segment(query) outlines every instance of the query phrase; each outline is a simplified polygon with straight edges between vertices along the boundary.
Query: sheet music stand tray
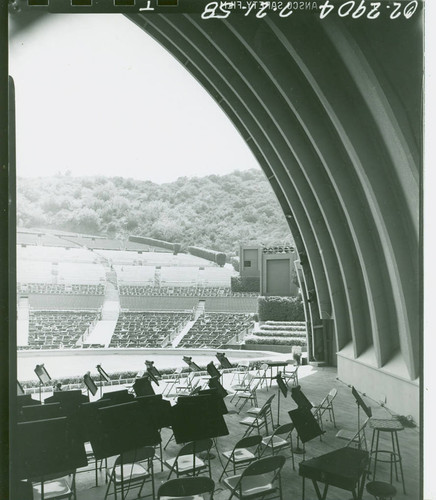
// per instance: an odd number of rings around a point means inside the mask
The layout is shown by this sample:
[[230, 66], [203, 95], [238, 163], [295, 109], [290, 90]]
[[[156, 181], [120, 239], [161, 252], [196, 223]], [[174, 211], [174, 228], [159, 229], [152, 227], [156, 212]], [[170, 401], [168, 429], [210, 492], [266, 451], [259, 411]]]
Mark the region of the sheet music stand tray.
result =
[[[372, 417], [372, 411], [370, 407], [369, 408], [353, 385], [352, 387], [352, 393], [356, 401], [357, 407], [358, 430], [357, 433], [349, 443], [350, 445], [357, 437], [358, 441], [358, 449], [361, 449], [361, 445], [362, 437], [366, 448], [367, 448], [365, 430], [366, 424], [368, 420]], [[360, 419], [360, 409], [361, 407], [367, 417], [367, 419], [361, 428]]]
[[231, 363], [226, 356], [225, 353], [219, 353], [219, 351], [216, 355], [216, 357], [218, 360], [222, 369], [225, 370], [232, 369], [233, 367]]
[[39, 365], [36, 365], [34, 371], [38, 378], [40, 383], [39, 386], [39, 394], [40, 400], [42, 403], [42, 386], [47, 383], [51, 381], [51, 378], [46, 369], [43, 363]]
[[102, 392], [103, 382], [110, 382], [110, 377], [100, 364], [99, 363], [96, 367], [98, 372], [100, 376], [100, 399], [102, 396]]
[[84, 375], [83, 380], [83, 381], [88, 391], [88, 395], [89, 397], [89, 392], [94, 396], [97, 392], [98, 389], [97, 386], [91, 376], [89, 372], [88, 372]]
[[183, 361], [187, 364], [191, 371], [198, 371], [196, 372], [202, 371], [200, 367], [194, 362], [192, 361], [192, 357], [183, 356]]
[[315, 417], [312, 413], [310, 408], [304, 407], [289, 411], [288, 413], [294, 425], [297, 432], [297, 436], [303, 444], [303, 449], [298, 451], [294, 450], [294, 453], [303, 453], [303, 461], [305, 456], [305, 443], [310, 441], [315, 438], [322, 435], [325, 431], [321, 429]]
[[93, 436], [91, 436], [91, 444], [94, 451], [95, 458], [98, 460], [119, 454], [121, 458], [120, 470], [121, 476], [121, 498], [125, 499], [124, 484], [124, 472], [123, 453], [128, 452], [146, 446], [157, 446], [161, 441], [160, 435], [150, 414], [146, 411], [144, 406], [135, 401], [115, 405], [102, 407], [97, 409], [97, 419], [98, 423], [94, 428]]
[[162, 375], [159, 371], [154, 365], [154, 362], [152, 361], [146, 360], [145, 363], [147, 369], [147, 373], [152, 374], [157, 380], [162, 379]]

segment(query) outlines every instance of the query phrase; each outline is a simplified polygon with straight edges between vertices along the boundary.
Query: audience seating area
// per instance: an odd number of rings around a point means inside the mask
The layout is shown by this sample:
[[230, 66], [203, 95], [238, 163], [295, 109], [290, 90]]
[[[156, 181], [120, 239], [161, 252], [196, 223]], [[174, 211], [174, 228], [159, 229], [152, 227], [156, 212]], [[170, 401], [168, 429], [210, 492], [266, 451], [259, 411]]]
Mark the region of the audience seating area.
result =
[[49, 283], [53, 282], [52, 266], [52, 262], [43, 262], [35, 261], [17, 260], [17, 282], [22, 283]]
[[117, 279], [120, 286], [120, 294], [121, 292], [122, 284], [125, 283], [127, 284], [130, 283], [136, 284], [141, 283], [154, 283], [155, 269], [149, 266], [125, 265], [113, 265], [114, 268], [117, 274]]
[[258, 292], [232, 292], [229, 287], [213, 287], [191, 286], [187, 287], [177, 286], [164, 286], [158, 287], [151, 285], [136, 286], [132, 285], [120, 285], [119, 289], [120, 295], [131, 296], [174, 296], [197, 297], [258, 297]]
[[190, 313], [168, 313], [164, 312], [154, 313], [143, 313], [121, 313], [114, 331], [109, 347], [116, 347], [120, 348], [131, 347], [135, 348], [146, 347], [161, 347], [168, 343], [170, 336], [174, 336], [180, 329], [184, 327], [191, 317]]
[[100, 309], [103, 305], [105, 295], [66, 294], [30, 294], [27, 296], [30, 307], [37, 310], [52, 310], [56, 311], [69, 310], [95, 310]]
[[51, 349], [74, 348], [78, 347], [77, 342], [94, 321], [98, 320], [98, 312], [86, 312], [82, 311], [78, 312], [64, 311], [60, 312], [46, 311], [30, 311], [29, 316], [29, 324], [28, 349]]
[[83, 248], [75, 247], [69, 248], [57, 246], [58, 247], [26, 246], [27, 247], [17, 246], [17, 261], [24, 260], [40, 261], [59, 262], [87, 262], [91, 263], [99, 260], [98, 257], [95, 253]]
[[124, 296], [120, 295], [120, 302], [121, 308], [131, 311], [190, 311], [198, 305], [198, 297], [186, 297], [156, 296]]
[[104, 268], [101, 264], [79, 263], [60, 262], [58, 265], [58, 272], [59, 280], [65, 281], [66, 283], [85, 284], [98, 284], [102, 281], [105, 281], [105, 272]]
[[89, 248], [96, 249], [105, 249], [120, 250], [122, 247], [122, 241], [118, 240], [104, 238], [80, 235], [72, 235], [70, 236], [66, 236], [65, 239], [75, 244]]
[[190, 330], [182, 339], [177, 347], [192, 348], [217, 348], [231, 341], [238, 334], [242, 336], [253, 327], [253, 322], [250, 316], [245, 314], [227, 314], [216, 313], [212, 314], [205, 314], [199, 318]]
[[31, 245], [35, 246], [38, 245], [46, 247], [66, 247], [66, 246], [70, 247], [77, 246], [75, 243], [66, 241], [56, 235], [42, 232], [32, 231], [25, 231], [17, 230], [17, 245]]
[[[126, 250], [97, 250], [98, 255], [110, 260], [113, 265], [122, 265], [149, 266], [153, 267], [158, 266], [184, 266], [189, 267], [214, 266], [215, 264], [195, 256], [180, 253], [175, 255], [167, 250], [161, 249], [155, 249], [135, 243], [127, 242], [126, 246]], [[136, 247], [131, 248], [132, 244]]]
[[104, 295], [105, 291], [105, 286], [101, 284], [97, 285], [79, 284], [66, 285], [64, 284], [42, 283], [17, 283], [17, 290], [19, 293], [38, 294], [55, 294], [78, 295]]

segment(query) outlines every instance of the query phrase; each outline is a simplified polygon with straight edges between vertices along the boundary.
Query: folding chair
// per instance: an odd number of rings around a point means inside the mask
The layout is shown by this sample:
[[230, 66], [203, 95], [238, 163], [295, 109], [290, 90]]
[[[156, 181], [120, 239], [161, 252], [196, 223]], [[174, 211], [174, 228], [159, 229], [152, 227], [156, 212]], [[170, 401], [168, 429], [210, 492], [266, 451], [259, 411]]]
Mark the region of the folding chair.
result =
[[200, 382], [200, 377], [197, 377], [195, 372], [190, 372], [186, 378], [184, 382], [177, 383], [176, 386], [176, 392], [177, 396], [183, 395], [187, 395], [191, 394], [193, 390], [197, 387]]
[[268, 378], [267, 373], [269, 366], [267, 363], [263, 363], [253, 376], [254, 379], [256, 379], [260, 380], [260, 387], [261, 387], [265, 384], [268, 391]]
[[290, 387], [289, 386], [288, 382], [292, 382], [292, 385], [297, 386], [298, 384], [298, 371], [300, 366], [301, 365], [297, 364], [294, 369], [290, 372], [287, 373], [285, 369], [283, 373], [282, 374], [282, 378], [285, 382], [288, 387]]
[[[158, 490], [158, 500], [171, 500], [191, 498], [195, 496], [196, 499], [213, 500], [213, 494], [215, 487], [215, 483], [210, 477], [190, 477], [173, 479], [166, 482], [161, 485]], [[200, 497], [197, 495], [203, 495]]]
[[273, 397], [269, 398], [256, 415], [246, 417], [239, 423], [247, 427], [243, 437], [250, 435], [255, 428], [260, 435], [261, 430], [264, 426], [267, 434], [268, 432], [268, 418], [272, 419], [271, 420], [271, 425], [273, 429], [273, 417], [271, 409], [271, 403], [275, 394]]
[[[169, 479], [174, 471], [178, 477], [182, 475], [190, 475], [195, 476], [207, 470], [210, 478], [211, 477], [210, 456], [210, 450], [213, 444], [212, 438], [203, 440], [190, 442], [184, 445], [179, 451], [176, 457], [164, 461], [164, 463], [170, 470], [170, 472], [167, 479]], [[197, 456], [200, 452], [205, 452], [206, 457], [206, 462]]]
[[[239, 475], [232, 476], [224, 479], [223, 483], [231, 492], [228, 500], [232, 499], [235, 496], [241, 500], [246, 500], [263, 499], [267, 496], [271, 499], [270, 495], [278, 492], [278, 496], [273, 498], [279, 498], [282, 500], [282, 489], [280, 473], [287, 458], [279, 455], [262, 458], [253, 462]], [[273, 484], [278, 480], [278, 485]]]
[[112, 485], [115, 498], [117, 500], [117, 493], [122, 492], [122, 500], [127, 496], [128, 491], [132, 488], [139, 487], [138, 497], [139, 497], [146, 482], [151, 482], [152, 490], [150, 495], [154, 500], [155, 496], [153, 461], [155, 452], [154, 447], [142, 447], [142, 448], [124, 453], [116, 458], [113, 468], [107, 472], [109, 477], [109, 481], [104, 500], [106, 500]]
[[233, 372], [232, 378], [230, 384], [233, 384], [236, 376], [237, 379], [238, 384], [241, 384], [244, 379], [249, 372], [249, 362], [248, 360], [244, 360], [239, 362], [236, 368]]
[[275, 394], [274, 394], [268, 398], [262, 407], [253, 407], [247, 410], [247, 413], [252, 415], [256, 415], [262, 410], [263, 406], [271, 404], [273, 399], [275, 398]]
[[165, 382], [166, 386], [164, 389], [162, 394], [166, 394], [168, 395], [175, 385], [181, 381], [183, 368], [182, 367], [178, 367], [169, 378], [162, 379], [163, 382]]
[[356, 432], [343, 429], [339, 430], [337, 434], [336, 433], [336, 438], [348, 441], [345, 446], [357, 445], [358, 449], [362, 449], [362, 446], [367, 452], [368, 450], [367, 442], [366, 438], [365, 429], [369, 420], [369, 416], [361, 426]]
[[235, 393], [238, 399], [234, 406], [237, 406], [242, 399], [244, 402], [239, 409], [239, 413], [241, 411], [248, 401], [252, 401], [253, 405], [257, 405], [257, 396], [256, 392], [261, 382], [259, 379], [255, 379], [253, 378], [247, 389], [243, 391], [239, 391]]
[[72, 498], [76, 500], [75, 471], [66, 471], [66, 472], [58, 474], [44, 476], [44, 480], [42, 482], [32, 483], [33, 497], [34, 500], [45, 500], [66, 499], [71, 500]]
[[258, 435], [254, 435], [243, 438], [237, 442], [231, 451], [222, 452], [222, 454], [227, 460], [226, 464], [224, 465], [222, 473], [219, 479], [220, 482], [226, 471], [230, 463], [233, 465], [233, 474], [236, 474], [236, 469], [247, 465], [258, 458], [259, 458], [259, 448], [262, 441], [262, 436]]
[[319, 405], [313, 405], [313, 410], [316, 417], [321, 428], [323, 428], [322, 421], [322, 415], [328, 410], [330, 423], [332, 420], [335, 428], [336, 426], [333, 405], [333, 401], [337, 394], [337, 388], [332, 388], [327, 395]]
[[262, 457], [266, 450], [271, 450], [271, 454], [275, 455], [284, 451], [282, 450], [290, 449], [291, 453], [292, 464], [293, 470], [295, 470], [294, 455], [293, 449], [292, 432], [295, 428], [294, 423], [287, 423], [276, 428], [272, 435], [264, 437], [262, 440], [263, 449], [260, 456]]
[[250, 386], [250, 384], [254, 383], [254, 376], [247, 372], [244, 377], [239, 384], [231, 385], [231, 390], [235, 391], [230, 401], [231, 403], [233, 400], [236, 396], [238, 392], [242, 392], [247, 390]]

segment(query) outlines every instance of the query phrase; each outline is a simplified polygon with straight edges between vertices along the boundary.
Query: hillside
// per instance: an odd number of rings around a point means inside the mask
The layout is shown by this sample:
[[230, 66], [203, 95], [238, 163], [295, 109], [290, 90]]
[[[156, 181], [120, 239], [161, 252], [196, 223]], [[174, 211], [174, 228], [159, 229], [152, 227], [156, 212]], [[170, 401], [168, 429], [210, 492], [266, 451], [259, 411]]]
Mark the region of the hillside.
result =
[[171, 183], [161, 184], [118, 177], [75, 177], [64, 175], [42, 178], [17, 178], [17, 224], [22, 227], [36, 227], [105, 235], [112, 237], [124, 237], [130, 234], [144, 235], [175, 242], [180, 242], [185, 246], [193, 244], [227, 252], [237, 251], [239, 242], [261, 242], [267, 244], [292, 240], [284, 215], [274, 194], [262, 171], [253, 169], [246, 171], [238, 171], [222, 176], [214, 175], [198, 178], [181, 177]]

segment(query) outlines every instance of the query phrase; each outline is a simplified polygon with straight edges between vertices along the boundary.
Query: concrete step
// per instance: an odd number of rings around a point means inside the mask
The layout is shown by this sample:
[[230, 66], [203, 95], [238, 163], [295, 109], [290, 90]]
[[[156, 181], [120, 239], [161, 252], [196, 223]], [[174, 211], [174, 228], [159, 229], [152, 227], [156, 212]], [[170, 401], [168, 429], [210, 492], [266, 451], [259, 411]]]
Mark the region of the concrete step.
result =
[[97, 322], [93, 330], [90, 334], [86, 339], [85, 344], [99, 344], [103, 346], [108, 347], [109, 345], [117, 323], [117, 320], [102, 320]]

